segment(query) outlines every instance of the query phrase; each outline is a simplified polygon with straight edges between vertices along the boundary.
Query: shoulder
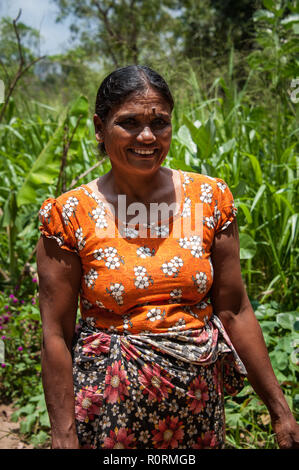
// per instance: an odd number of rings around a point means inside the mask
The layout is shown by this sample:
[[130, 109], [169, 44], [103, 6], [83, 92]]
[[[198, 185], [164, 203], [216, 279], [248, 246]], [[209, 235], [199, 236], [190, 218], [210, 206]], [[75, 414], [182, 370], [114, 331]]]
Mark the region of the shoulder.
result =
[[217, 191], [223, 192], [228, 186], [226, 182], [222, 179], [217, 177], [213, 177], [199, 173], [182, 171], [181, 172], [183, 179], [183, 183], [184, 187], [191, 186], [197, 189], [201, 190], [201, 189]]
[[72, 204], [80, 203], [79, 202], [79, 200], [85, 195], [83, 194], [88, 195], [88, 190], [84, 187], [86, 186], [79, 186], [75, 188], [70, 190], [63, 193], [57, 197], [55, 199], [59, 205]]

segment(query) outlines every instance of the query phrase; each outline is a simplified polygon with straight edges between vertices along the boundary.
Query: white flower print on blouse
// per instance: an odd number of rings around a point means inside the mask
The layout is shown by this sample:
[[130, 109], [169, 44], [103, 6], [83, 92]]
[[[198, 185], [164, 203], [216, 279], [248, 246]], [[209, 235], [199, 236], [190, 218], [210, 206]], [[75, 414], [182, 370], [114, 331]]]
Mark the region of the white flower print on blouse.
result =
[[88, 214], [91, 219], [95, 221], [95, 223], [96, 227], [101, 228], [107, 228], [108, 224], [107, 223], [105, 206], [103, 202], [99, 201], [97, 207], [90, 212], [88, 212]]
[[94, 306], [86, 299], [82, 299], [82, 305], [84, 309], [84, 310], [88, 310]]
[[201, 257], [203, 253], [201, 238], [198, 236], [193, 236], [191, 237], [190, 238], [190, 250], [192, 255], [197, 258]]
[[106, 262], [105, 265], [109, 269], [118, 269], [120, 266], [120, 262], [118, 257], [114, 257], [110, 256], [111, 257], [108, 257]]
[[97, 306], [101, 308], [106, 308], [104, 304], [100, 301], [97, 300], [96, 303]]
[[170, 293], [170, 297], [169, 303], [179, 303], [181, 301], [182, 295], [182, 289], [173, 289]]
[[78, 199], [72, 196], [68, 198], [66, 202], [63, 206], [62, 209], [62, 216], [64, 221], [67, 226], [71, 216], [75, 213], [76, 209], [77, 204], [78, 206], [79, 201]]
[[232, 203], [232, 213], [235, 217], [236, 215], [238, 210], [235, 206], [234, 200]]
[[221, 213], [219, 209], [218, 208], [217, 201], [216, 201], [214, 209], [214, 213], [213, 216], [215, 225], [216, 225], [221, 216]]
[[215, 217], [211, 216], [209, 217], [203, 217], [203, 224], [207, 226], [209, 229], [213, 229], [215, 225], [214, 218]]
[[185, 320], [183, 319], [185, 318], [180, 318], [175, 324], [173, 327], [168, 328], [167, 332], [168, 331], [175, 331], [180, 330], [185, 328], [186, 324]]
[[123, 303], [124, 287], [122, 283], [111, 283], [110, 285], [110, 289], [106, 288], [106, 292], [110, 294], [116, 302], [118, 305], [122, 305]]
[[190, 250], [192, 255], [196, 258], [202, 257], [203, 251], [201, 238], [199, 236], [195, 235], [196, 236], [191, 236], [190, 238], [186, 237], [182, 238], [179, 239], [178, 242], [181, 247], [181, 248]]
[[125, 314], [123, 317], [123, 326], [124, 330], [128, 329], [129, 327], [133, 327], [133, 325], [131, 321], [131, 318], [129, 314]]
[[145, 258], [150, 257], [155, 255], [155, 251], [153, 247], [152, 251], [149, 247], [145, 246], [142, 246], [138, 248], [136, 252], [138, 257]]
[[86, 317], [85, 320], [86, 323], [91, 326], [94, 327], [96, 326], [96, 321], [94, 317]]
[[126, 238], [130, 238], [134, 239], [138, 237], [139, 235], [139, 231], [130, 227], [125, 227], [120, 229], [121, 233], [121, 235], [125, 237]]
[[207, 308], [209, 304], [207, 302], [203, 301], [200, 302], [194, 306], [197, 308], [203, 310]]
[[198, 292], [203, 293], [206, 291], [207, 279], [208, 281], [207, 275], [203, 272], [197, 272], [194, 278], [192, 275], [192, 277], [193, 281], [196, 287]]
[[181, 258], [176, 256], [176, 257], [173, 258], [168, 262], [162, 264], [161, 268], [163, 272], [166, 276], [170, 276], [177, 277], [179, 273], [180, 269], [183, 265], [184, 264], [182, 259]]
[[150, 283], [153, 284], [153, 280], [151, 276], [149, 276], [146, 269], [142, 266], [134, 266], [134, 271], [136, 278], [134, 278], [134, 283], [137, 288], [142, 289], [149, 287]]
[[50, 214], [52, 207], [52, 203], [47, 203], [39, 212], [40, 216], [45, 218], [48, 224], [49, 222], [50, 224]]
[[187, 217], [191, 215], [191, 199], [188, 197], [186, 197], [184, 201], [183, 208], [182, 210], [181, 217]]
[[200, 200], [204, 203], [206, 203], [211, 204], [212, 200], [213, 193], [212, 186], [206, 183], [202, 184], [201, 185], [201, 193]]
[[168, 225], [164, 225], [158, 226], [160, 225], [156, 225], [152, 227], [151, 226], [151, 231], [154, 237], [165, 238], [167, 238], [169, 234], [169, 227]]
[[194, 180], [191, 176], [184, 172], [183, 173], [184, 180], [183, 183], [183, 187], [185, 192], [186, 190], [186, 185], [191, 184], [189, 183], [194, 181]]
[[96, 279], [97, 279], [99, 274], [98, 274], [96, 270], [92, 268], [90, 271], [85, 274], [84, 275], [83, 277], [87, 286], [93, 289], [95, 285]]
[[105, 259], [104, 251], [101, 247], [100, 249], [96, 249], [93, 253], [94, 258], [98, 260], [102, 260]]
[[182, 238], [180, 238], [178, 242], [181, 247], [181, 248], [188, 249], [190, 248], [190, 239], [186, 237]]
[[105, 260], [105, 266], [109, 269], [119, 269], [120, 265], [120, 263], [124, 264], [124, 259], [118, 253], [116, 248], [112, 247], [108, 247], [104, 249], [100, 248], [101, 249], [96, 249], [93, 253], [94, 258], [100, 261], [101, 260]]
[[198, 314], [197, 314], [194, 312], [193, 311], [189, 305], [187, 305], [183, 307], [183, 310], [187, 313], [191, 315], [195, 318], [198, 318]]
[[224, 193], [225, 190], [227, 186], [226, 184], [221, 182], [217, 182], [217, 186], [218, 186], [222, 193]]
[[86, 243], [86, 237], [83, 237], [83, 230], [80, 226], [75, 232], [75, 236], [77, 240], [77, 246], [79, 251], [81, 251], [84, 247]]
[[166, 314], [165, 310], [161, 311], [161, 309], [157, 308], [151, 308], [147, 313], [147, 319], [152, 322], [159, 320], [163, 318], [164, 318], [165, 314]]
[[55, 233], [55, 234], [48, 237], [46, 238], [50, 238], [53, 239], [57, 242], [60, 247], [64, 245], [65, 241], [64, 240], [63, 234], [62, 236], [61, 232], [57, 232], [59, 233]]
[[210, 265], [211, 271], [211, 276], [213, 280], [214, 274], [214, 270], [212, 262], [210, 256], [208, 259]]

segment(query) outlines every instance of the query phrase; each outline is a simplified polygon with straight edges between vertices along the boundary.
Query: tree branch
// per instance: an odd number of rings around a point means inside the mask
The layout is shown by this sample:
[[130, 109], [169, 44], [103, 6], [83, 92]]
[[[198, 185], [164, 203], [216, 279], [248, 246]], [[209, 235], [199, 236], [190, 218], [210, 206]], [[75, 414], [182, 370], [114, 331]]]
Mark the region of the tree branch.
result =
[[[60, 170], [57, 183], [56, 190], [56, 197], [57, 197], [59, 190], [60, 181], [63, 179], [63, 172], [66, 165], [67, 157], [69, 149], [77, 129], [79, 124], [82, 117], [80, 114], [75, 125], [71, 136], [69, 140], [68, 137], [68, 130], [69, 130], [67, 126], [65, 127], [64, 142], [63, 152], [61, 162]], [[65, 182], [63, 182], [62, 185], [62, 193], [66, 190], [65, 186]]]
[[95, 164], [91, 167], [76, 178], [72, 181], [70, 187], [67, 189], [69, 190], [75, 186], [79, 180], [85, 177], [86, 176], [95, 169], [99, 166], [105, 161], [107, 157], [104, 158]]
[[21, 16], [22, 10], [20, 9], [18, 14], [16, 18], [13, 21], [13, 26], [17, 40], [18, 49], [19, 53], [20, 61], [20, 67], [22, 67], [24, 65], [25, 61], [23, 55], [21, 43], [21, 41], [17, 27], [17, 22]]
[[[18, 69], [14, 77], [10, 82], [8, 92], [5, 99], [4, 103], [1, 109], [0, 116], [0, 123], [3, 118], [11, 96], [18, 82], [23, 75], [36, 63], [41, 60], [45, 58], [45, 56], [39, 57], [31, 61], [29, 64], [25, 65], [25, 62], [23, 54], [21, 40], [17, 26], [17, 22], [21, 15], [21, 9], [20, 9], [17, 17], [13, 21], [13, 26], [16, 36], [19, 54], [19, 64]], [[3, 62], [2, 65], [4, 67]]]

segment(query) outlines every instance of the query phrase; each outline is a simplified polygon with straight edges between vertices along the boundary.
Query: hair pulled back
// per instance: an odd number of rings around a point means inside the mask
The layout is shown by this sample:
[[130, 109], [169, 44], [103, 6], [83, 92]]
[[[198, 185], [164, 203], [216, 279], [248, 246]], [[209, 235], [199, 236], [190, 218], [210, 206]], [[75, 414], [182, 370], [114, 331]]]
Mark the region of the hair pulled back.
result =
[[[121, 104], [125, 101], [130, 94], [146, 90], [149, 86], [158, 91], [170, 106], [171, 110], [174, 108], [174, 101], [168, 85], [161, 75], [147, 66], [133, 65], [129, 65], [115, 70], [104, 79], [99, 88], [96, 97], [95, 112], [100, 118], [104, 122], [112, 108]], [[99, 147], [102, 152], [105, 153], [105, 148], [103, 143]]]
[[115, 105], [119, 105], [132, 93], [145, 90], [149, 85], [159, 92], [169, 104], [172, 111], [174, 104], [173, 98], [166, 82], [162, 76], [147, 66], [133, 65], [129, 65], [115, 70], [104, 79], [98, 90], [96, 99], [95, 112], [103, 122], [110, 111]]

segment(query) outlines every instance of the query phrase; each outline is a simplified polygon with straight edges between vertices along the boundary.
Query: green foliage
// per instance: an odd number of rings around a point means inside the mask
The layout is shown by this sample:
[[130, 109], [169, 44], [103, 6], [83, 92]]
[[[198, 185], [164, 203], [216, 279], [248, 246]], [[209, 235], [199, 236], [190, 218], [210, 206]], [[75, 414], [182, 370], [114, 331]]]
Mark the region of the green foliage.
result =
[[0, 396], [0, 402], [10, 402], [18, 399], [20, 404], [24, 404], [32, 394], [32, 390], [35, 390], [39, 386], [41, 374], [40, 355], [41, 342], [40, 321], [40, 315], [35, 296], [16, 297], [17, 293], [8, 295], [0, 292], [0, 307], [1, 315], [0, 319], [1, 335], [5, 350], [5, 361], [1, 367]]
[[[287, 312], [282, 312], [280, 306], [274, 301], [258, 305], [255, 311], [256, 316], [259, 321], [268, 350], [275, 374], [282, 387], [289, 406], [298, 421], [299, 415], [299, 388], [297, 379], [299, 370], [298, 350], [299, 340], [299, 330], [298, 326], [299, 311]], [[246, 387], [235, 397], [226, 397], [225, 401], [226, 411], [226, 423], [228, 428], [227, 441], [230, 448], [277, 448], [267, 409], [260, 399], [255, 395], [247, 380]]]
[[37, 388], [36, 388], [34, 396], [28, 397], [28, 401], [26, 405], [22, 406], [12, 414], [11, 420], [16, 423], [21, 417], [22, 419], [20, 425], [20, 432], [36, 449], [49, 444], [49, 439], [50, 423], [43, 390], [40, 382]]

